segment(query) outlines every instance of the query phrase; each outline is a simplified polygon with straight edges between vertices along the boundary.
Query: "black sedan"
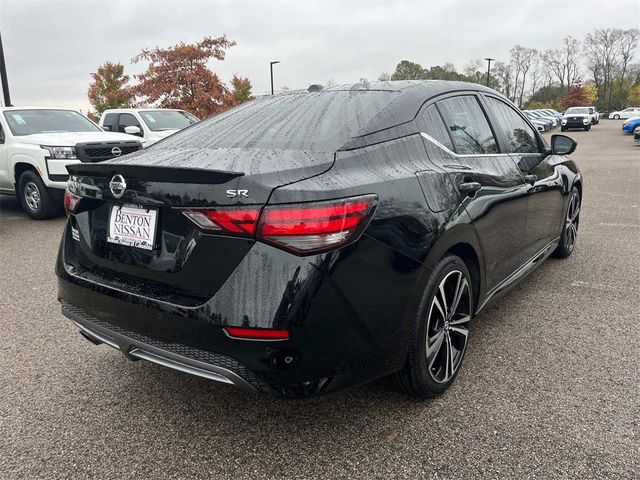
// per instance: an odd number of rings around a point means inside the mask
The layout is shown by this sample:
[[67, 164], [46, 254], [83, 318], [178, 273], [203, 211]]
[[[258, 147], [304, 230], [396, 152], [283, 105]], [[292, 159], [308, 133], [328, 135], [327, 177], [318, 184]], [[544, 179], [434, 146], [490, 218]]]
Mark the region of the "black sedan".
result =
[[190, 127], [142, 151], [105, 163], [72, 165], [65, 203], [69, 215], [57, 263], [61, 308], [90, 342], [112, 346], [134, 361], [140, 359], [243, 388], [288, 397], [310, 396], [393, 374], [409, 395], [425, 398], [445, 392], [460, 370], [475, 315], [552, 255], [568, 257], [576, 245], [582, 190], [582, 176], [568, 156], [577, 146], [571, 138], [554, 134], [549, 147], [523, 114], [496, 91], [474, 84], [438, 81], [411, 81], [358, 84], [260, 98]]

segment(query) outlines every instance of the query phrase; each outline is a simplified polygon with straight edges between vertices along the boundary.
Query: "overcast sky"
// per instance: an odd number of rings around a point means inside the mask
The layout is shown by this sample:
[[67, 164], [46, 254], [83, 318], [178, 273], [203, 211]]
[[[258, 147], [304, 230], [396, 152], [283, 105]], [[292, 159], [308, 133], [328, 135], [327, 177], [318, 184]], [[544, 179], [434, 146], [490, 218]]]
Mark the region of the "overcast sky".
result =
[[281, 60], [274, 68], [275, 87], [305, 88], [311, 83], [324, 83], [330, 79], [338, 83], [354, 82], [361, 78], [376, 79], [381, 72], [392, 72], [400, 60], [407, 59], [429, 66], [451, 62], [461, 70], [469, 60], [488, 56], [506, 60], [510, 47], [517, 43], [537, 49], [558, 48], [566, 34], [579, 38], [599, 27], [637, 28], [640, 23], [640, 2], [636, 0], [606, 0], [408, 1], [392, 0], [342, 1], [170, 0], [0, 0], [0, 23], [13, 103], [17, 105], [57, 105], [87, 110], [88, 104], [86, 93], [91, 73], [106, 60], [122, 62], [129, 74], [139, 73], [143, 65], [130, 65], [130, 59], [144, 47], [167, 46], [180, 42], [195, 42], [207, 35], [216, 36], [225, 34], [238, 44], [229, 50], [225, 62], [211, 62], [211, 68], [227, 83], [234, 73], [249, 77], [257, 94], [269, 91], [269, 60]]

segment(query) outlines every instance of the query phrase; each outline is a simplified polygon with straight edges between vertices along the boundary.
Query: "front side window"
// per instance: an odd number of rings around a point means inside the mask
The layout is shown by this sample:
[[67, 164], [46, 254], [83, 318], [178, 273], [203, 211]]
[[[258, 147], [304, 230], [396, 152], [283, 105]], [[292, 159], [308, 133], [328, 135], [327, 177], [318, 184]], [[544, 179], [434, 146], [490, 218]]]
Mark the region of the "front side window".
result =
[[116, 126], [117, 114], [115, 113], [109, 113], [105, 115], [105, 118], [103, 123], [103, 127], [105, 127], [110, 131], [116, 131]]
[[143, 131], [141, 126], [137, 119], [136, 119], [134, 115], [127, 113], [123, 113], [125, 114], [120, 114], [119, 121], [118, 131], [122, 133], [126, 133], [125, 131], [125, 127], [130, 126], [135, 126], [139, 128], [141, 132]]
[[9, 110], [4, 112], [4, 116], [11, 131], [15, 136], [21, 136], [44, 133], [79, 132], [90, 132], [101, 131], [98, 127], [78, 112], [70, 110], [38, 109], [22, 109], [20, 110]]
[[496, 120], [496, 130], [501, 130], [506, 140], [505, 149], [506, 153], [539, 153], [537, 138], [533, 130], [525, 120], [511, 107], [502, 101], [492, 97], [486, 97], [488, 107], [492, 112]]
[[470, 95], [448, 98], [437, 103], [447, 129], [450, 134], [456, 153], [464, 155], [479, 154], [489, 154], [498, 153], [497, 143], [486, 118], [476, 98]]
[[416, 119], [417, 125], [419, 130], [429, 135], [450, 150], [453, 150], [453, 146], [450, 137], [439, 113], [435, 105], [429, 105]]

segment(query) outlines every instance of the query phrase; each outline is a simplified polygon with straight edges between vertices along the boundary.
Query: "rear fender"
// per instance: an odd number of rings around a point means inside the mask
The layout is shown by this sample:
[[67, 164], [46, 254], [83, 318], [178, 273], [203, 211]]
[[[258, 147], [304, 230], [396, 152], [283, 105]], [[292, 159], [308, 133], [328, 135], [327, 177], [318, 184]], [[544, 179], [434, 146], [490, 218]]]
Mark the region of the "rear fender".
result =
[[[471, 223], [467, 213], [465, 212], [460, 215], [455, 223], [449, 225], [442, 235], [437, 240], [430, 250], [424, 262], [424, 266], [418, 278], [416, 289], [417, 293], [423, 291], [430, 277], [439, 261], [450, 252], [459, 256], [464, 256], [461, 252], [472, 252], [476, 258], [472, 260], [477, 263], [477, 285], [473, 286], [475, 301], [475, 306], [479, 305], [486, 294], [485, 272], [484, 255], [475, 229]], [[471, 259], [463, 258], [468, 265], [469, 270], [473, 271], [473, 266], [469, 264]]]

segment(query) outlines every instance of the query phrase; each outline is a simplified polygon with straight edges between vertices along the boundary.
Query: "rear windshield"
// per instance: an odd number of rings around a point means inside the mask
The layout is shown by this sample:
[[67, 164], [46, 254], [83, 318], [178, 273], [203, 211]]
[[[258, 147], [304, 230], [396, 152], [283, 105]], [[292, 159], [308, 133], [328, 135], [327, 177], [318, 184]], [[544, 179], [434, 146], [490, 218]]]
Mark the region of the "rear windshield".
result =
[[198, 119], [194, 116], [184, 111], [166, 110], [151, 110], [147, 111], [141, 111], [140, 115], [150, 130], [154, 131], [175, 130], [180, 130], [198, 122]]
[[3, 113], [13, 135], [20, 136], [42, 133], [79, 132], [93, 132], [101, 130], [80, 113], [70, 110], [34, 109], [26, 109], [22, 110], [10, 110]]
[[354, 90], [352, 91], [331, 91], [308, 93], [300, 93], [261, 97], [197, 124], [170, 137], [153, 146], [160, 149], [205, 148], [251, 148], [335, 151], [343, 145], [384, 108], [398, 93], [393, 91], [376, 91]]

